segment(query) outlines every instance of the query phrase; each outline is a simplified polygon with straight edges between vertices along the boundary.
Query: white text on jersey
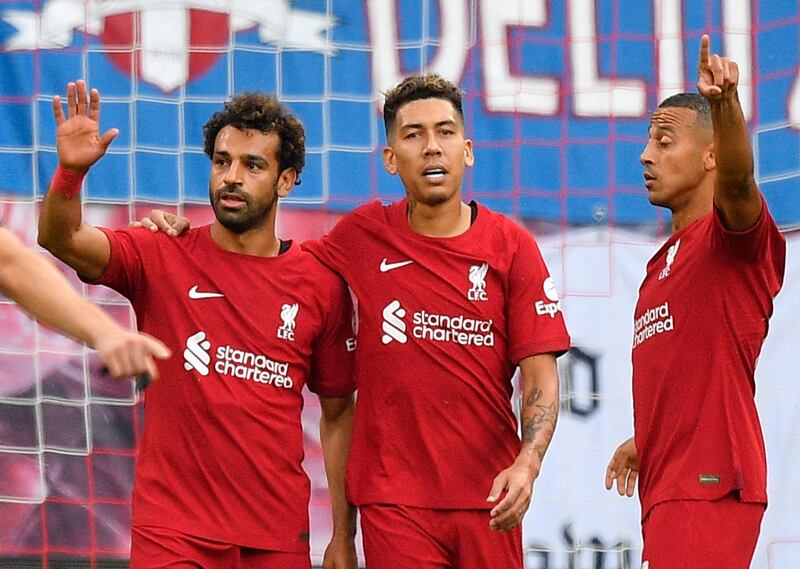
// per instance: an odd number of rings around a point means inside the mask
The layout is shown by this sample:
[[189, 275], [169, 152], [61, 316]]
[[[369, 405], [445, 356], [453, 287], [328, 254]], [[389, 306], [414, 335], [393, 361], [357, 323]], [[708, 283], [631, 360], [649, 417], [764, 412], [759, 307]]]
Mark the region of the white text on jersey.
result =
[[214, 365], [215, 371], [221, 375], [225, 375], [245, 380], [251, 380], [258, 383], [274, 385], [276, 387], [289, 389], [293, 388], [293, 381], [289, 374], [289, 364], [285, 362], [278, 362], [263, 355], [233, 348], [229, 346], [219, 346], [216, 352], [217, 360]]
[[661, 305], [647, 309], [635, 320], [634, 329], [633, 349], [642, 344], [656, 335], [674, 330], [674, 318], [669, 309], [668, 300]]

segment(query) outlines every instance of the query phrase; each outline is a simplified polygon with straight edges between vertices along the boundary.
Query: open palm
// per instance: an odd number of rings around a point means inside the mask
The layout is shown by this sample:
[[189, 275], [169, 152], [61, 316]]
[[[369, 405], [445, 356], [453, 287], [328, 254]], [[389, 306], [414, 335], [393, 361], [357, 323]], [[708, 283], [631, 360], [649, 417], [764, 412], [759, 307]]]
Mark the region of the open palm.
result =
[[111, 129], [101, 135], [99, 128], [100, 98], [99, 93], [95, 88], [89, 94], [83, 80], [68, 84], [67, 99], [67, 116], [65, 117], [60, 96], [53, 97], [53, 111], [57, 127], [56, 134], [56, 146], [60, 164], [66, 168], [81, 172], [86, 170], [104, 155], [109, 145], [118, 133], [118, 129]]

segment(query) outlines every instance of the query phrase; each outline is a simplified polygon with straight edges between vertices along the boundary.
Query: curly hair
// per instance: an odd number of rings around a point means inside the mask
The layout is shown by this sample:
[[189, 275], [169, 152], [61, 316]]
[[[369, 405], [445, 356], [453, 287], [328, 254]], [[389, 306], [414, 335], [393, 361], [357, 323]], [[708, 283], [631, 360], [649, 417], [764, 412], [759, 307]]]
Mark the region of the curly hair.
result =
[[280, 148], [278, 157], [280, 171], [290, 167], [294, 168], [297, 173], [296, 185], [300, 183], [300, 175], [305, 163], [305, 135], [304, 128], [300, 120], [290, 113], [288, 109], [273, 96], [262, 93], [251, 92], [236, 95], [226, 102], [223, 109], [213, 114], [203, 128], [204, 136], [204, 150], [209, 159], [213, 157], [215, 143], [217, 135], [224, 127], [229, 126], [242, 130], [253, 129], [265, 134], [274, 133], [280, 138]]
[[449, 81], [436, 74], [413, 76], [408, 77], [392, 89], [386, 92], [383, 113], [384, 124], [387, 139], [394, 128], [397, 114], [400, 108], [404, 105], [415, 100], [433, 98], [448, 100], [458, 113], [463, 124], [464, 118], [462, 106], [462, 97], [460, 89]]

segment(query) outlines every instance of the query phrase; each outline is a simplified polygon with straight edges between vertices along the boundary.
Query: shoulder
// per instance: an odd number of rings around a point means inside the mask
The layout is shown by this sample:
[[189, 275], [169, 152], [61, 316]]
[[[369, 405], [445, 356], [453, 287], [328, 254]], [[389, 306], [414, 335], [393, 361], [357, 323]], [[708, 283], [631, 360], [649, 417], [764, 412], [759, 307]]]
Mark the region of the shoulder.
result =
[[337, 275], [330, 268], [319, 260], [312, 252], [321, 243], [317, 240], [311, 240], [299, 244], [295, 242], [287, 253], [290, 257], [292, 264], [296, 265], [300, 272], [307, 275], [312, 279], [329, 279], [331, 275]]
[[357, 259], [366, 250], [371, 248], [387, 234], [392, 225], [392, 217], [396, 212], [397, 203], [387, 206], [378, 201], [374, 201], [359, 207], [342, 217], [328, 233], [318, 243], [308, 242], [304, 247], [312, 251], [326, 262], [332, 262], [337, 271], [346, 269], [345, 261]]
[[184, 246], [188, 244], [197, 242], [201, 237], [208, 230], [208, 226], [202, 226], [195, 228], [191, 228], [181, 235], [177, 237], [170, 236], [160, 231], [156, 232], [141, 227], [129, 228], [112, 229], [104, 227], [97, 227], [107, 235], [110, 240], [123, 239], [132, 243], [137, 243], [156, 244], [160, 246]]
[[477, 220], [486, 226], [490, 231], [512, 234], [528, 233], [518, 223], [504, 214], [495, 211], [479, 203], [475, 203], [478, 209]]
[[307, 249], [309, 242], [300, 246], [293, 244], [291, 251], [292, 257], [291, 261], [295, 266], [294, 270], [297, 277], [296, 285], [303, 288], [303, 293], [317, 300], [325, 307], [329, 307], [333, 303], [339, 303], [345, 295], [349, 295], [346, 283], [342, 277], [319, 259], [315, 254]]
[[734, 231], [727, 228], [716, 208], [705, 217], [695, 223], [700, 226], [695, 231], [704, 237], [710, 251], [727, 251], [730, 255], [732, 261], [748, 263], [766, 256], [782, 255], [785, 248], [785, 239], [770, 213], [765, 200], [757, 221], [750, 227], [741, 231]]
[[477, 204], [478, 210], [477, 222], [479, 223], [481, 233], [497, 245], [503, 246], [501, 250], [505, 250], [513, 254], [522, 246], [527, 246], [536, 243], [533, 235], [524, 227], [516, 221], [501, 213], [492, 210], [480, 204]]
[[377, 221], [379, 222], [388, 219], [390, 209], [397, 204], [385, 205], [378, 200], [374, 200], [366, 204], [359, 206], [349, 213], [343, 216], [335, 227], [349, 227], [368, 224]]
[[292, 272], [298, 276], [310, 288], [317, 291], [324, 291], [333, 287], [338, 287], [344, 282], [339, 274], [318, 258], [315, 253], [320, 244], [316, 239], [301, 244], [293, 243], [288, 253], [290, 257], [286, 259], [293, 264]]

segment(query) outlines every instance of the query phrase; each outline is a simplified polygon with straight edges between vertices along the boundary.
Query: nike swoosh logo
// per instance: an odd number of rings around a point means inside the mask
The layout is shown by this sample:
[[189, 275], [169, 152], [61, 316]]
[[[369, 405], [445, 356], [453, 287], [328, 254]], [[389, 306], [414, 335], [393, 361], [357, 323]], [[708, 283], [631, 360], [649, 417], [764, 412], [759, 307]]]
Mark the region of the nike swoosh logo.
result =
[[389, 263], [385, 257], [380, 264], [380, 272], [387, 272], [392, 270], [398, 268], [411, 264], [415, 261], [412, 260], [402, 261], [399, 262]]
[[224, 297], [224, 294], [215, 292], [202, 292], [197, 290], [197, 284], [189, 290], [188, 294], [190, 299], [200, 299], [215, 298]]

